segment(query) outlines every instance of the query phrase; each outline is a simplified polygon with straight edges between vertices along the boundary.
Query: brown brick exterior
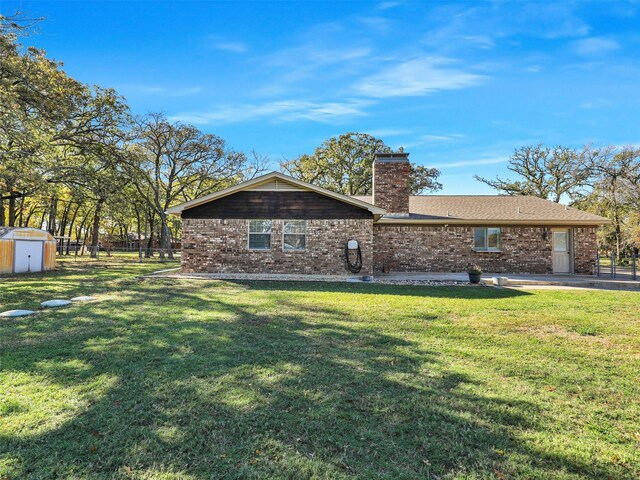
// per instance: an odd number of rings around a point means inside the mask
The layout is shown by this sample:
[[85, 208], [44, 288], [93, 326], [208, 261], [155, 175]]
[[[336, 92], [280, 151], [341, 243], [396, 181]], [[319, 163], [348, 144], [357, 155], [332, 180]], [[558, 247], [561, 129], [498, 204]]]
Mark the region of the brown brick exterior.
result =
[[409, 215], [409, 209], [410, 185], [409, 180], [410, 164], [407, 158], [402, 158], [382, 159], [376, 158], [373, 165], [373, 203], [378, 207], [385, 209], [388, 215]]
[[[502, 227], [502, 252], [477, 252], [473, 251], [474, 241], [474, 231], [472, 226], [385, 225], [377, 223], [374, 227], [374, 271], [380, 272], [384, 268], [391, 271], [463, 272], [469, 264], [479, 264], [485, 272], [506, 273], [552, 273], [552, 237], [550, 229], [543, 227], [519, 227], [514, 226]], [[596, 241], [595, 228], [574, 228], [575, 274], [593, 274], [596, 252]]]
[[596, 233], [597, 229], [593, 227], [587, 227], [583, 228], [574, 228], [573, 232], [574, 254], [574, 263], [575, 273], [580, 274], [588, 274], [586, 275], [596, 274], [597, 237]]
[[254, 273], [297, 274], [353, 275], [345, 269], [344, 256], [345, 243], [350, 239], [356, 239], [362, 248], [363, 266], [360, 275], [369, 275], [373, 273], [373, 219], [329, 219], [307, 220], [306, 250], [302, 252], [283, 252], [282, 247], [282, 236], [283, 220], [272, 219], [272, 238], [271, 251], [249, 251], [248, 246], [248, 219], [202, 219], [184, 218], [182, 226], [182, 271], [186, 273]]

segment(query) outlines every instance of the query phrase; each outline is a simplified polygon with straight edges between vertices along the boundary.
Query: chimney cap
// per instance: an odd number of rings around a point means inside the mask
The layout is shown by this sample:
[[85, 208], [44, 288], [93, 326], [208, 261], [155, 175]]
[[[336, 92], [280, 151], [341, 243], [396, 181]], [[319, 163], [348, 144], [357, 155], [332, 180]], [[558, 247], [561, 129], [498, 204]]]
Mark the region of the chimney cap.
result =
[[391, 163], [394, 162], [408, 162], [409, 153], [405, 152], [394, 152], [388, 153], [376, 152], [374, 157], [374, 161], [379, 162]]

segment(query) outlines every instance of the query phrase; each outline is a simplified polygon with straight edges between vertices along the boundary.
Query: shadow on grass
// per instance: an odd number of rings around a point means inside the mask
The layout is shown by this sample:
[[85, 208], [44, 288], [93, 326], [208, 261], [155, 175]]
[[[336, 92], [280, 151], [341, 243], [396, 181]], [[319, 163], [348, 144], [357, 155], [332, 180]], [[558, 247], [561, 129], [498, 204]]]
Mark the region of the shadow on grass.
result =
[[[494, 479], [496, 471], [547, 478], [564, 472], [594, 478], [613, 476], [606, 465], [588, 464], [531, 450], [509, 432], [511, 428], [537, 429], [535, 405], [470, 393], [474, 379], [449, 370], [436, 351], [427, 350], [408, 339], [384, 334], [358, 322], [349, 323], [350, 313], [333, 306], [305, 306], [279, 295], [275, 307], [252, 302], [228, 284], [201, 292], [188, 285], [161, 283], [143, 282], [124, 291], [115, 305], [95, 304], [87, 307], [88, 313], [76, 307], [33, 320], [20, 320], [3, 328], [7, 353], [3, 370], [42, 376], [60, 387], [98, 386], [102, 378], [114, 379], [102, 395], [88, 395], [86, 404], [60, 425], [37, 435], [0, 433], [0, 465], [11, 465], [6, 474], [12, 478], [105, 478], [169, 474], [207, 478], [440, 478], [444, 475]], [[278, 290], [333, 289], [331, 284], [278, 284]], [[500, 451], [511, 451], [521, 459], [522, 465], [505, 464]], [[372, 286], [339, 285], [338, 291], [364, 293]], [[242, 284], [251, 290], [269, 290], [277, 284], [255, 282]], [[398, 288], [428, 295], [432, 289]], [[472, 289], [473, 295], [484, 294], [485, 289]], [[373, 286], [386, 292], [388, 287]]]
[[479, 286], [437, 286], [401, 284], [399, 285], [368, 283], [331, 282], [273, 281], [224, 280], [225, 283], [241, 286], [251, 290], [268, 291], [313, 292], [327, 292], [361, 294], [381, 294], [429, 297], [461, 298], [468, 299], [494, 299], [526, 296], [532, 293], [520, 290]]

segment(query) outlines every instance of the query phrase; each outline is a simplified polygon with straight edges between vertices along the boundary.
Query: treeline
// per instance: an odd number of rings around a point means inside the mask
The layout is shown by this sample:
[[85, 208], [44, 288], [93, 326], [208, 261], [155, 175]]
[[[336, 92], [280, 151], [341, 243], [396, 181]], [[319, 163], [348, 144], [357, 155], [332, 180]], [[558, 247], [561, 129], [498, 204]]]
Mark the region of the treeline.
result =
[[599, 229], [599, 248], [621, 255], [637, 253], [640, 246], [640, 148], [633, 146], [595, 148], [590, 145], [577, 149], [560, 146], [550, 147], [540, 144], [516, 149], [510, 158], [508, 169], [517, 175], [515, 179], [506, 179], [498, 177], [491, 179], [476, 176], [476, 179], [503, 193], [511, 195], [533, 195], [557, 202], [561, 202], [609, 218], [612, 224]]
[[113, 90], [85, 85], [68, 76], [60, 63], [47, 58], [44, 51], [21, 45], [20, 41], [30, 30], [30, 22], [24, 18], [0, 16], [0, 226], [27, 226], [46, 229], [55, 236], [66, 237], [91, 245], [93, 255], [101, 240], [146, 240], [148, 256], [154, 244], [159, 244], [161, 256], [172, 255], [172, 239], [179, 237], [179, 222], [173, 221], [165, 213], [170, 205], [204, 195], [255, 175], [262, 169], [263, 159], [254, 153], [248, 155], [232, 148], [220, 137], [203, 133], [193, 126], [170, 121], [159, 113], [133, 117], [125, 100]]
[[[90, 245], [93, 254], [100, 243], [138, 244], [144, 240], [146, 254], [150, 255], [155, 244], [160, 247], [160, 254], [172, 256], [172, 239], [180, 239], [180, 221], [165, 214], [169, 206], [204, 195], [252, 177], [264, 171], [267, 161], [253, 151], [248, 155], [231, 147], [220, 137], [202, 132], [193, 126], [170, 121], [161, 113], [133, 116], [124, 99], [113, 90], [85, 85], [68, 76], [59, 63], [47, 58], [44, 51], [21, 45], [20, 41], [30, 30], [30, 22], [22, 18], [0, 16], [0, 226], [27, 226], [47, 229], [51, 234]], [[549, 147], [542, 144], [515, 149], [507, 167], [517, 176], [512, 179], [475, 177], [501, 193], [513, 195], [533, 195], [593, 212], [611, 219], [613, 223], [599, 231], [600, 247], [621, 254], [636, 252], [640, 246], [640, 148], [631, 146], [575, 149], [561, 146]], [[372, 178], [371, 169], [374, 153], [392, 151], [382, 140], [363, 133], [352, 132], [328, 139], [311, 154], [280, 163], [282, 171], [301, 179], [346, 194], [371, 194]], [[412, 193], [434, 192], [441, 188], [438, 169], [413, 166], [410, 174]]]

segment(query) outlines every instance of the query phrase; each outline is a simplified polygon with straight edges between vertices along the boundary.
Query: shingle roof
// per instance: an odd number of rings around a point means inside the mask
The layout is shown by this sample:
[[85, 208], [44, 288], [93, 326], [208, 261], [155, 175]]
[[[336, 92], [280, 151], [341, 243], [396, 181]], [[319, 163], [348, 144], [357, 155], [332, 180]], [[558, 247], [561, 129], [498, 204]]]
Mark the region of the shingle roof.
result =
[[[610, 223], [606, 218], [536, 197], [530, 196], [503, 196], [499, 195], [487, 196], [422, 195], [410, 197], [409, 208], [410, 213], [409, 217], [391, 217], [386, 215], [381, 218], [380, 223], [391, 222], [397, 223], [404, 221], [420, 223], [454, 223], [539, 224], [596, 225]], [[360, 200], [371, 203], [372, 196], [355, 196]]]

